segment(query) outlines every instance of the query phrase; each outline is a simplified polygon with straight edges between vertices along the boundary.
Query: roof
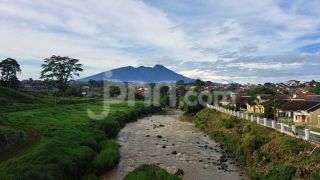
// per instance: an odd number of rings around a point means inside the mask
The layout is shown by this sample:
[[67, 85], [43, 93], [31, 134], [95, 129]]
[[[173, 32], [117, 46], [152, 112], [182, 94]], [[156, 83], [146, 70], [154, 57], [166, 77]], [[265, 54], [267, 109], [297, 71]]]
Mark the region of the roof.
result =
[[306, 101], [294, 100], [286, 103], [282, 106], [282, 110], [289, 111], [297, 111], [301, 110], [308, 111], [313, 111], [320, 108], [320, 102], [312, 101]]
[[320, 102], [320, 95], [309, 95], [303, 98], [306, 100], [311, 101], [315, 101]]
[[237, 99], [238, 103], [238, 105], [240, 105], [242, 107], [246, 107], [246, 103], [250, 103], [249, 104], [253, 101], [251, 97], [247, 96], [242, 96], [244, 97], [241, 97]]
[[312, 96], [317, 95], [311, 92], [306, 92], [308, 93], [303, 93], [298, 95], [295, 99], [304, 99], [309, 96]]
[[288, 95], [281, 94], [277, 94], [275, 97], [276, 100], [289, 100], [291, 97]]
[[291, 100], [283, 99], [279, 99], [275, 100], [271, 100], [261, 103], [261, 105], [266, 106], [273, 106], [280, 107], [289, 102]]

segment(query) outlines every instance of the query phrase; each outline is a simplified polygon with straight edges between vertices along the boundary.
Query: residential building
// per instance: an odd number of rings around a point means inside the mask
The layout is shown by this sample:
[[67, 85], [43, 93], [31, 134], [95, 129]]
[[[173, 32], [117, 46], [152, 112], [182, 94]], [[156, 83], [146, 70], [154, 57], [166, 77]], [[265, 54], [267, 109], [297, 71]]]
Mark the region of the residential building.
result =
[[293, 100], [283, 105], [283, 106], [279, 112], [280, 113], [280, 117], [288, 118], [292, 119], [293, 122], [299, 124], [307, 124], [312, 126], [319, 127], [320, 125], [320, 102], [318, 101], [297, 100]]

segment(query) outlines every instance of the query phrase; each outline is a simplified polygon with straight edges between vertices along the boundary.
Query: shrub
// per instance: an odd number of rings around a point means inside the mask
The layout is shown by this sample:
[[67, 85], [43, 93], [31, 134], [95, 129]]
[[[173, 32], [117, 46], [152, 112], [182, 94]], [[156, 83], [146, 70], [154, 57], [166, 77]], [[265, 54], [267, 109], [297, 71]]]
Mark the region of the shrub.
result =
[[239, 119], [235, 118], [231, 117], [233, 118], [228, 118], [223, 120], [223, 127], [228, 128], [226, 129], [231, 128], [232, 128], [236, 126], [240, 121]]
[[115, 120], [110, 118], [110, 119], [105, 120], [101, 121], [100, 128], [104, 131], [107, 136], [107, 137], [111, 138], [115, 138], [118, 134], [120, 131], [120, 127], [119, 123]]
[[273, 179], [282, 180], [289, 180], [293, 179], [294, 175], [295, 175], [296, 169], [294, 166], [290, 165], [272, 165], [267, 171], [266, 175], [261, 178], [261, 179], [270, 180], [275, 180]]
[[114, 141], [110, 140], [107, 140], [101, 143], [101, 150], [96, 156], [92, 163], [92, 167], [96, 173], [98, 175], [99, 175], [117, 165], [120, 159], [120, 155], [119, 148], [118, 144]]
[[311, 174], [310, 180], [319, 180], [320, 178], [320, 169], [313, 171]]
[[177, 176], [172, 175], [155, 165], [141, 165], [141, 166], [137, 168], [133, 171], [127, 174], [124, 180], [179, 180], [181, 179]]
[[99, 178], [94, 174], [89, 174], [84, 176], [80, 179], [83, 180], [98, 180]]

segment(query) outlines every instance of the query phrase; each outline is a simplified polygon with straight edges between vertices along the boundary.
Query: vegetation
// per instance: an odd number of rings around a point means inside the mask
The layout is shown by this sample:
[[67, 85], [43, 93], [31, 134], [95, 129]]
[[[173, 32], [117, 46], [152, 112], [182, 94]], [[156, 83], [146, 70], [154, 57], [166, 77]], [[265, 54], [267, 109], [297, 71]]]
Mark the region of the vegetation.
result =
[[155, 165], [141, 165], [141, 166], [137, 168], [133, 171], [127, 174], [124, 180], [179, 180], [182, 179], [177, 176], [173, 175], [172, 175], [167, 172], [163, 169], [160, 168]]
[[266, 94], [275, 95], [276, 93], [274, 89], [265, 87], [259, 87], [257, 88], [256, 88], [247, 92], [248, 94], [254, 97], [258, 94]]
[[0, 86], [2, 83], [4, 86], [11, 87], [16, 87], [17, 85], [18, 80], [16, 76], [18, 72], [19, 74], [21, 71], [19, 63], [14, 59], [10, 58], [8, 58], [0, 62], [0, 71], [1, 75], [0, 78], [1, 82]]
[[200, 93], [193, 91], [195, 92], [191, 92], [193, 93], [188, 94], [184, 97], [182, 99], [180, 102], [181, 106], [182, 104], [181, 108], [185, 113], [186, 114], [194, 114], [198, 112], [199, 111], [204, 108], [202, 104], [200, 103], [198, 98]]
[[42, 64], [42, 68], [41, 77], [43, 79], [49, 79], [56, 80], [57, 86], [58, 88], [61, 92], [63, 96], [64, 96], [67, 89], [68, 89], [68, 85], [69, 81], [74, 77], [72, 76], [79, 76], [78, 72], [83, 71], [82, 66], [82, 64], [78, 64], [79, 60], [67, 57], [56, 56], [52, 56], [52, 57], [45, 59], [44, 64]]
[[311, 91], [312, 92], [316, 94], [320, 95], [320, 84], [317, 84], [316, 87], [312, 88]]
[[[6, 95], [0, 97], [8, 104], [3, 109], [0, 121], [1, 127], [15, 128], [24, 132], [31, 130], [40, 134], [41, 139], [30, 148], [27, 149], [20, 155], [6, 160], [0, 164], [0, 179], [78, 179], [84, 175], [89, 174], [85, 177], [93, 177], [108, 169], [112, 168], [119, 160], [118, 146], [114, 141], [105, 140], [114, 137], [118, 134], [120, 128], [113, 127], [123, 127], [126, 122], [129, 122], [155, 111], [155, 107], [145, 107], [142, 102], [137, 102], [135, 106], [131, 107], [125, 102], [111, 105], [111, 109], [109, 115], [104, 119], [100, 121], [89, 119], [87, 113], [87, 109], [90, 109], [97, 113], [103, 110], [103, 102], [83, 101], [79, 98], [80, 103], [71, 101], [55, 106], [42, 97], [32, 93], [22, 92], [10, 89], [10, 91], [5, 91]], [[13, 112], [15, 107], [21, 107], [20, 111]], [[30, 141], [33, 137], [27, 137], [26, 141]], [[34, 108], [28, 108], [29, 103]], [[112, 121], [111, 125], [105, 125]], [[18, 104], [11, 104], [18, 102]], [[20, 149], [20, 147], [15, 148]]]
[[282, 134], [269, 128], [265, 127], [227, 115], [211, 109], [206, 108], [195, 115], [195, 125], [202, 130], [208, 133], [211, 138], [224, 145], [227, 149], [234, 157], [238, 161], [242, 164], [250, 167], [248, 171], [249, 177], [253, 179], [288, 179], [298, 178], [320, 179], [320, 151], [318, 150], [314, 151], [311, 155], [307, 153], [313, 150], [314, 146], [306, 141]]
[[275, 111], [274, 107], [270, 106], [266, 106], [264, 112], [264, 117], [266, 118], [270, 118], [268, 119], [274, 118]]
[[96, 172], [96, 174], [101, 174], [107, 170], [117, 165], [120, 159], [120, 154], [119, 150], [118, 145], [115, 141], [108, 140], [101, 142], [101, 151], [97, 154], [92, 163], [92, 167], [94, 172]]

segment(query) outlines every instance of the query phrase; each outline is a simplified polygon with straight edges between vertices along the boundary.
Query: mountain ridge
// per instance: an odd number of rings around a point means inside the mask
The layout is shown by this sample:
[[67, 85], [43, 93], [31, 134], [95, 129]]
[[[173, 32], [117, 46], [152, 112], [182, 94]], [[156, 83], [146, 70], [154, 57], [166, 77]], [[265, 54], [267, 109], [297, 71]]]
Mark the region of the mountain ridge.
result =
[[156, 64], [158, 65], [151, 67], [142, 66], [136, 67], [129, 66], [121, 67], [107, 71], [106, 71], [93, 75], [80, 79], [77, 81], [82, 81], [97, 80], [95, 81], [106, 80], [116, 81], [131, 82], [152, 83], [167, 82], [175, 82], [179, 80], [183, 80], [184, 82], [189, 83], [195, 81], [194, 79], [184, 76], [173, 71], [160, 64]]

